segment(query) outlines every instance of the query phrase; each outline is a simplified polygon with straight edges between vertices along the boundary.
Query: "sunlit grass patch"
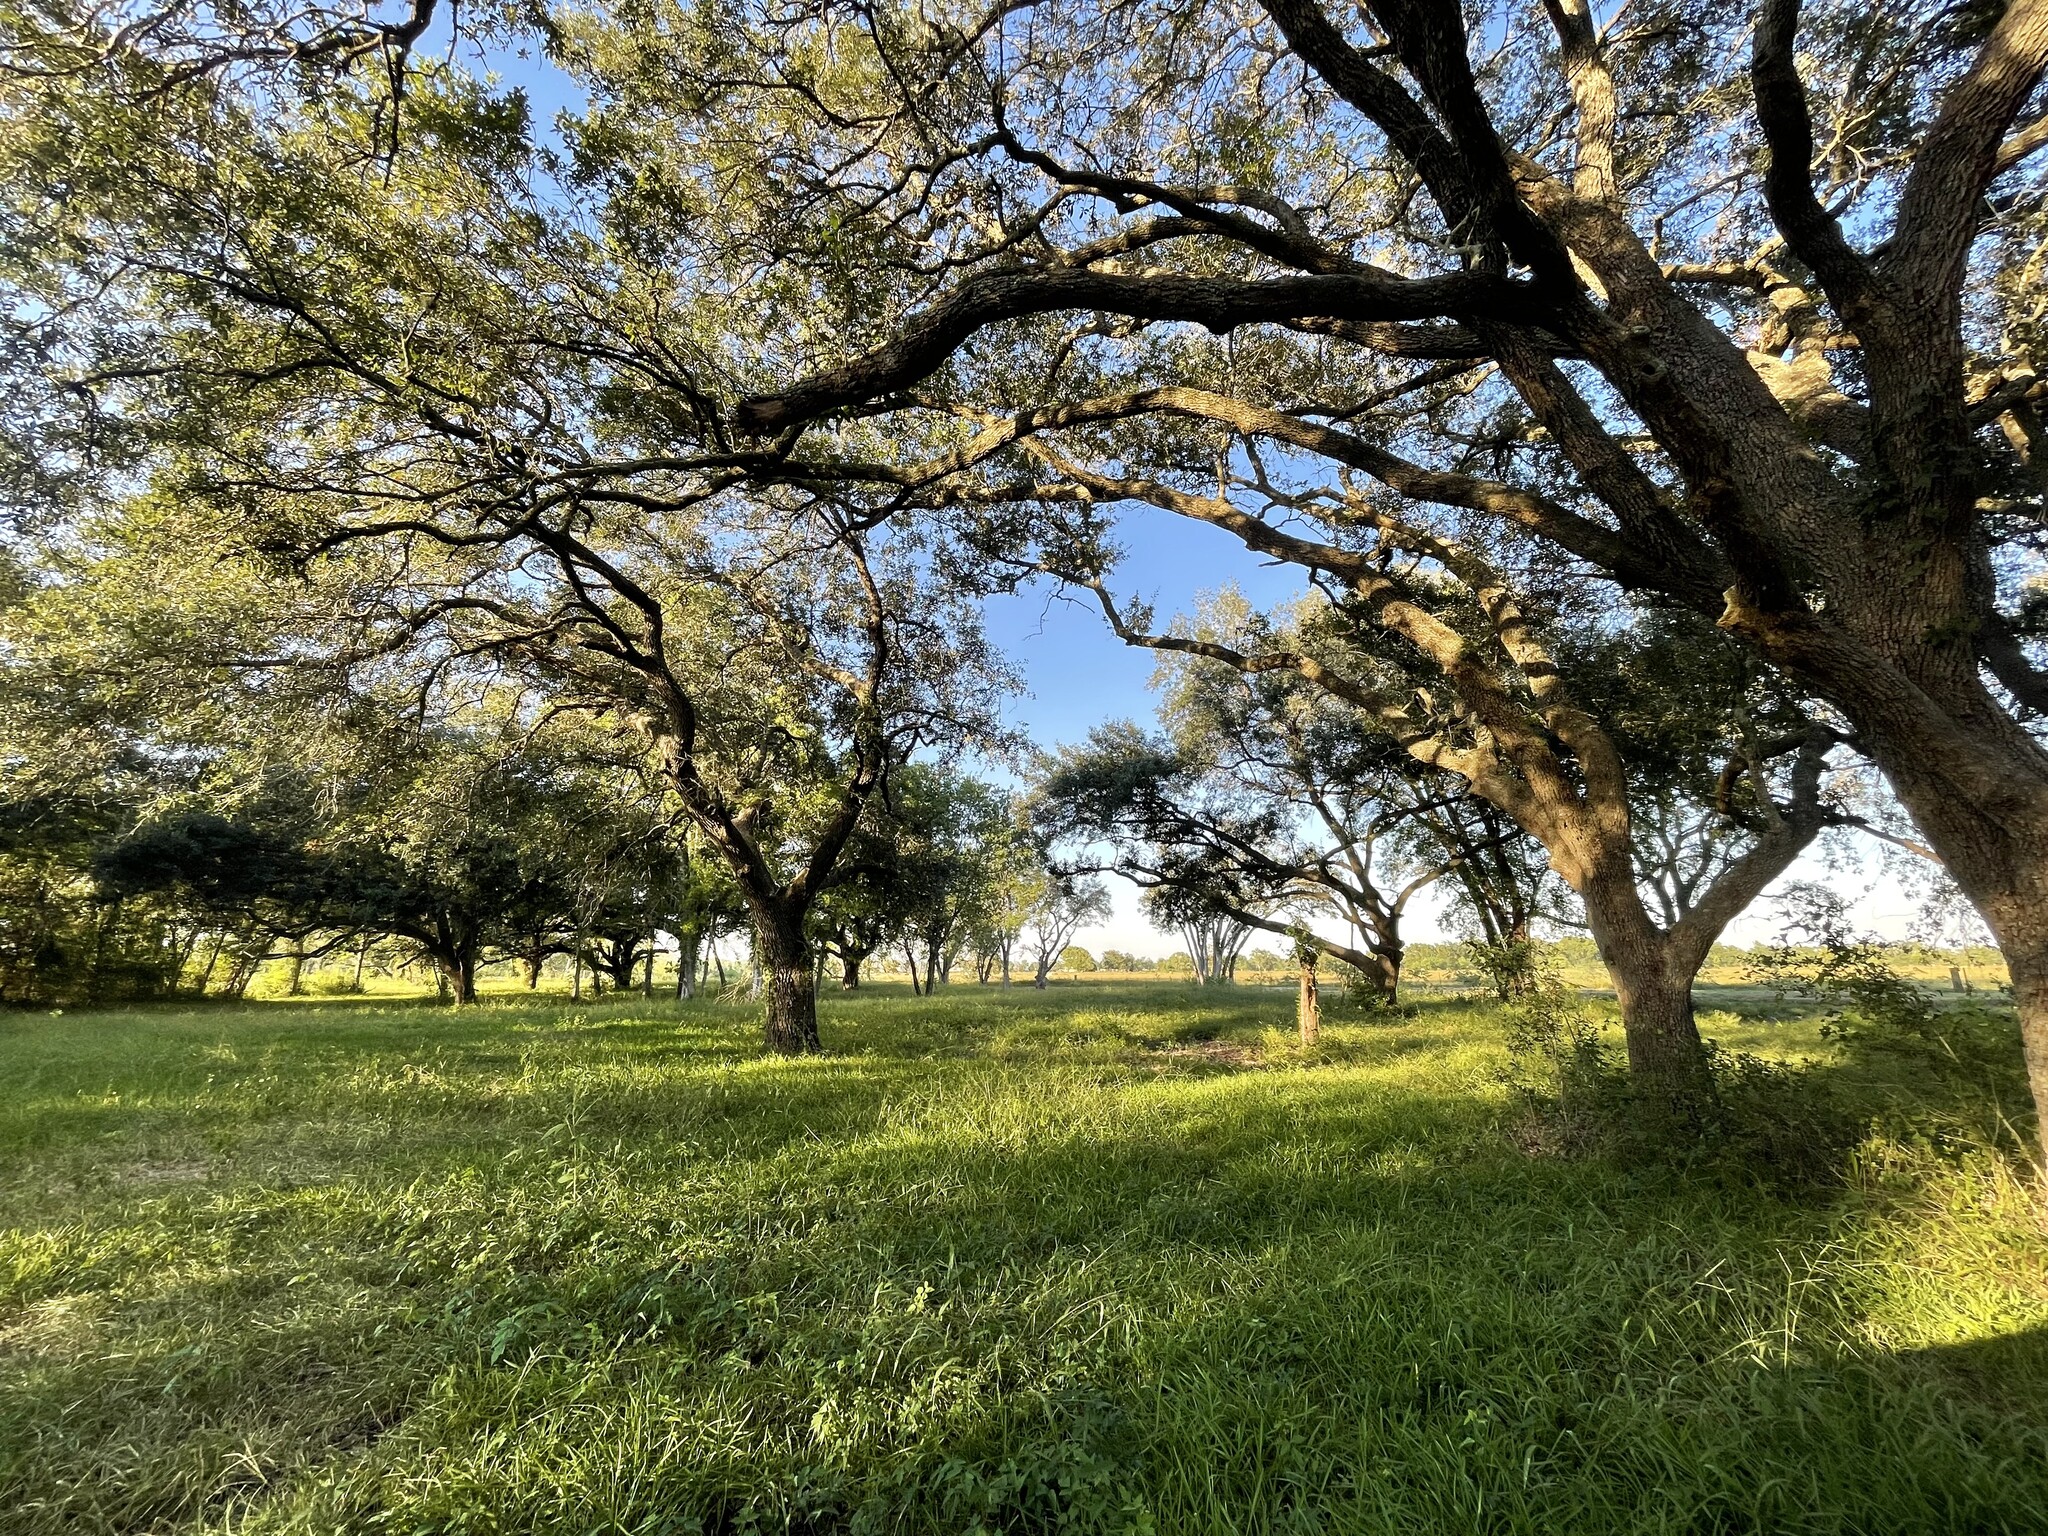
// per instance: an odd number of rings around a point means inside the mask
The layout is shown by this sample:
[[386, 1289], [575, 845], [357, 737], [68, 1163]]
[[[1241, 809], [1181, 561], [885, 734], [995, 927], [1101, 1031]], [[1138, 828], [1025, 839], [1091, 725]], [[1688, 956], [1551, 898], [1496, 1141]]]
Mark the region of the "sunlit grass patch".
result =
[[[827, 995], [825, 1059], [765, 1057], [748, 1009], [622, 997], [577, 1008], [547, 997], [455, 1011], [387, 1004], [1, 1019], [0, 1498], [11, 1531], [899, 1531], [2032, 1530], [2048, 1500], [2048, 1247], [2031, 1194], [1998, 1159], [1931, 1161], [1904, 1148], [1864, 1183], [1799, 1201], [1669, 1173], [1523, 1157], [1502, 1134], [1501, 1032], [1488, 1006], [1445, 1000], [1390, 1015], [1333, 1016], [1315, 1052], [1295, 1049], [1287, 991], [1124, 984]], [[1811, 1054], [1818, 1037], [1732, 1015], [1721, 1028]]]

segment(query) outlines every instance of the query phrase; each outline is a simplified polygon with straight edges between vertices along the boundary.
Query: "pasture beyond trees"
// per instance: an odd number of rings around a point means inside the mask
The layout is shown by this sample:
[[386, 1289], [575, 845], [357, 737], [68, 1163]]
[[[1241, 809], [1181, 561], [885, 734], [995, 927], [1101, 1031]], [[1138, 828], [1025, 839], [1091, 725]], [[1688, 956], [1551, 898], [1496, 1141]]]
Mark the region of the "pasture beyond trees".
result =
[[[1327, 1025], [1314, 1056], [1292, 1050], [1285, 990], [1079, 981], [1042, 991], [956, 985], [915, 1001], [900, 984], [822, 999], [828, 1056], [763, 1054], [756, 1011], [706, 1002], [488, 997], [475, 1009], [352, 1000], [0, 1018], [0, 1501], [11, 1531], [399, 1531], [2021, 1531], [2048, 1505], [2048, 1242], [2005, 1161], [1869, 1142], [1847, 1184], [1784, 1198], [1732, 1177], [1528, 1157], [1505, 1134], [1496, 1009], [1447, 1000]], [[1732, 1045], [1846, 1070], [1811, 1026], [1706, 1013], [1707, 1032]]]

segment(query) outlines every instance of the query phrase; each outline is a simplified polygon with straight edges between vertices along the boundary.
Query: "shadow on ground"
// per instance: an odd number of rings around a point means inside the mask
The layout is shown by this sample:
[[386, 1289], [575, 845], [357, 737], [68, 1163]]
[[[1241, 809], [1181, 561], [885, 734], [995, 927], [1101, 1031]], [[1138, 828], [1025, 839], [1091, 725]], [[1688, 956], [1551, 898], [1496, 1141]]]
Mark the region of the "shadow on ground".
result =
[[759, 1056], [745, 1010], [626, 1001], [448, 1011], [307, 1009], [10, 1021], [0, 1201], [0, 1491], [23, 1531], [378, 1530], [421, 1531], [2027, 1531], [2048, 1504], [2048, 1251], [2027, 1198], [1992, 1164], [1931, 1170], [1920, 1185], [1794, 1201], [1674, 1175], [1524, 1159], [1498, 1133], [1497, 1034], [1482, 1011], [1444, 1003], [1389, 1022], [1335, 1025], [1319, 1058], [1289, 1052], [1287, 997], [1081, 987], [1064, 993], [829, 1000], [830, 1057], [793, 1063]]

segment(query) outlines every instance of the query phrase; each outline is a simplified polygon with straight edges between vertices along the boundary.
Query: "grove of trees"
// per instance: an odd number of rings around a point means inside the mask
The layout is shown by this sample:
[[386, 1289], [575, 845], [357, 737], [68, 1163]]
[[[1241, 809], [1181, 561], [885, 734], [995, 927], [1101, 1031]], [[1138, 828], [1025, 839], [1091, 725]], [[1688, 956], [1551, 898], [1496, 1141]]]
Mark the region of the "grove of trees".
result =
[[[1204, 980], [1225, 979], [1250, 934], [1287, 935], [1396, 993], [1410, 905], [1427, 890], [1503, 952], [1546, 923], [1584, 924], [1614, 985], [1638, 1087], [1683, 1106], [1707, 1072], [1691, 984], [1720, 934], [1821, 837], [1865, 827], [1954, 882], [2005, 955], [2037, 1103], [2048, 1103], [2048, 758], [2040, 569], [2048, 478], [2038, 349], [2048, 240], [2048, 0], [1916, 5], [1478, 0], [1054, 0], [1022, 5], [544, 5], [479, 16], [428, 1], [286, 6], [47, 6], [7, 12], [0, 257], [6, 386], [0, 964], [9, 996], [171, 985], [214, 950], [236, 975], [260, 945], [401, 939], [468, 998], [483, 959], [571, 953], [615, 977], [744, 922], [774, 1049], [817, 1050], [816, 991], [828, 953], [847, 987], [886, 945], [921, 986], [1050, 970], [1103, 908], [1102, 872], [1137, 880]], [[985, 598], [1047, 582], [1161, 660], [1162, 713], [1053, 754], [1014, 800], [966, 771], [1017, 752], [1002, 719], [1014, 675], [980, 627]], [[1299, 600], [1268, 612], [1227, 593], [1182, 616], [1150, 611], [1116, 513], [1150, 507], [1295, 574]]]

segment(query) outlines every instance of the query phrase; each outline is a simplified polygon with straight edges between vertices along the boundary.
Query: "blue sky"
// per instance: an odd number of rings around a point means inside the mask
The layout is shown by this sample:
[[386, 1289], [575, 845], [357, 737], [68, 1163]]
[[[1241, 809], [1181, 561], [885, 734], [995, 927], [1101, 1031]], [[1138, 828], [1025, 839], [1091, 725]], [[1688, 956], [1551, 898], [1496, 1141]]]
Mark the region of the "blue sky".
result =
[[[1023, 691], [1009, 703], [1008, 720], [1035, 746], [1048, 749], [1081, 741], [1093, 727], [1119, 718], [1150, 722], [1157, 702], [1147, 686], [1154, 667], [1151, 653], [1125, 645], [1110, 632], [1090, 593], [1079, 602], [1042, 584], [1015, 595], [990, 601], [986, 618], [990, 638], [1012, 659], [1023, 679]], [[1282, 603], [1306, 590], [1300, 570], [1270, 565], [1251, 556], [1235, 538], [1215, 528], [1151, 508], [1130, 505], [1118, 511], [1117, 537], [1129, 553], [1110, 582], [1117, 599], [1151, 603], [1160, 621], [1193, 607], [1198, 596], [1233, 584], [1261, 607]], [[1107, 947], [1156, 957], [1180, 948], [1179, 940], [1154, 930], [1140, 911], [1136, 891], [1125, 882], [1112, 879], [1113, 920], [1083, 933], [1077, 941], [1096, 953]]]
[[[991, 637], [1017, 662], [1026, 679], [1026, 694], [1013, 703], [1012, 721], [1044, 748], [1079, 740], [1091, 727], [1113, 719], [1149, 715], [1153, 706], [1146, 687], [1153, 668], [1152, 654], [1124, 645], [1109, 631], [1090, 593], [1079, 594], [1084, 602], [1061, 597], [1042, 584], [1016, 596], [990, 602], [987, 617]], [[1148, 507], [1126, 506], [1117, 511], [1117, 538], [1129, 553], [1110, 581], [1117, 598], [1151, 603], [1160, 621], [1191, 608], [1199, 596], [1233, 584], [1258, 606], [1277, 605], [1306, 591], [1301, 571], [1256, 560], [1234, 537], [1215, 528]]]

